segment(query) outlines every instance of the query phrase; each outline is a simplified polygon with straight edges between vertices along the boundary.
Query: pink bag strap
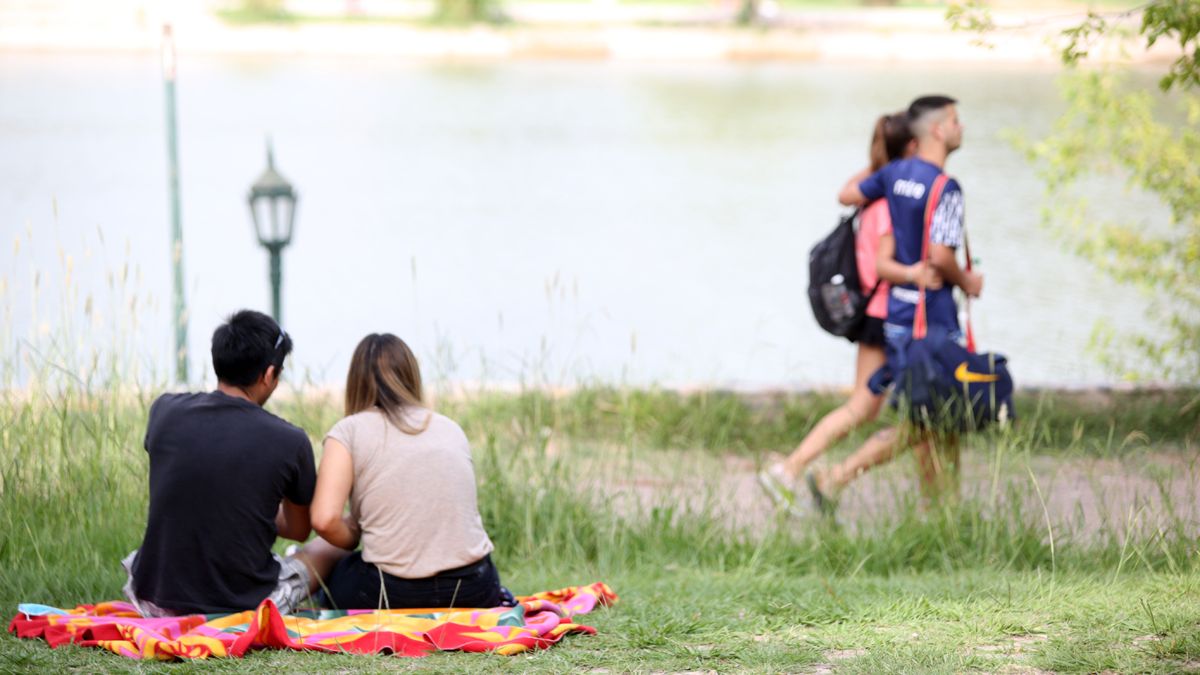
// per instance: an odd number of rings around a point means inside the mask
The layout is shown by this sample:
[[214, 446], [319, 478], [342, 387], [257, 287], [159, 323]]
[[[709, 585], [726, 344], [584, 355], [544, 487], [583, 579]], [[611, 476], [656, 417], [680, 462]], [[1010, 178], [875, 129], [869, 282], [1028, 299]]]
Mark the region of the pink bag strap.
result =
[[[931, 186], [925, 209], [921, 257], [922, 262], [928, 264], [932, 220], [945, 186], [949, 180], [949, 176], [942, 172], [935, 179]], [[927, 331], [926, 302], [924, 276], [918, 279], [919, 297], [913, 325], [913, 339], [922, 339], [926, 337]]]

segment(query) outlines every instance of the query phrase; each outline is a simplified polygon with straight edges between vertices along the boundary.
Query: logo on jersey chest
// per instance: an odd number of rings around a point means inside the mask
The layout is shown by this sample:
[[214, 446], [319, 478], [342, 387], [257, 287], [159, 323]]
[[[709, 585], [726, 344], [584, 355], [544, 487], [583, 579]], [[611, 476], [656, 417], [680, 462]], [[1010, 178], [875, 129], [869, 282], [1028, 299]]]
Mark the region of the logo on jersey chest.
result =
[[925, 193], [926, 187], [923, 183], [902, 179], [897, 179], [893, 186], [893, 195], [908, 197], [915, 199], [921, 199]]

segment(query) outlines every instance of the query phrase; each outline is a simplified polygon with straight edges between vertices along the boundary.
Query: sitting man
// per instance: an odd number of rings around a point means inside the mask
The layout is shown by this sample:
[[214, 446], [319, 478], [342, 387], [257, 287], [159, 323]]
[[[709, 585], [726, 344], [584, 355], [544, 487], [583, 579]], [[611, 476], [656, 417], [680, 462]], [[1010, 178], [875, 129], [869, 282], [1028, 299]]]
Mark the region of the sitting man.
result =
[[144, 444], [150, 459], [148, 520], [141, 547], [122, 561], [129, 575], [124, 593], [144, 616], [167, 616], [197, 613], [227, 613], [255, 608], [264, 598], [272, 599], [284, 615], [295, 610], [317, 583], [302, 559], [274, 556], [271, 550], [277, 536], [303, 542], [310, 533], [309, 507], [315, 484], [313, 448], [306, 432], [262, 409], [278, 385], [284, 360], [293, 347], [291, 339], [270, 316], [243, 309], [214, 331], [211, 348], [213, 365], [219, 383], [215, 392], [164, 394], [151, 406]]

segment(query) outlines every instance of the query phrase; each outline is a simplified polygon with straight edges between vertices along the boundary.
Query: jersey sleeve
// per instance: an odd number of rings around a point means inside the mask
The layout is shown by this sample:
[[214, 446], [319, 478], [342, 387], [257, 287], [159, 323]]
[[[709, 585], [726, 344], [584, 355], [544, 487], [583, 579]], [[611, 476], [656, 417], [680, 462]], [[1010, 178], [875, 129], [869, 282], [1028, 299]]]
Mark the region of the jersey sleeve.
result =
[[884, 169], [880, 169], [859, 183], [859, 190], [868, 201], [870, 201], [884, 197], [886, 193], [884, 175], [883, 177]]
[[957, 249], [962, 243], [964, 228], [964, 202], [961, 188], [955, 180], [949, 180], [934, 213], [930, 231], [930, 242]]
[[314, 455], [311, 443], [306, 435], [301, 433], [303, 439], [297, 450], [296, 469], [293, 479], [283, 495], [290, 501], [299, 506], [306, 506], [311, 504], [315, 487], [316, 477]]

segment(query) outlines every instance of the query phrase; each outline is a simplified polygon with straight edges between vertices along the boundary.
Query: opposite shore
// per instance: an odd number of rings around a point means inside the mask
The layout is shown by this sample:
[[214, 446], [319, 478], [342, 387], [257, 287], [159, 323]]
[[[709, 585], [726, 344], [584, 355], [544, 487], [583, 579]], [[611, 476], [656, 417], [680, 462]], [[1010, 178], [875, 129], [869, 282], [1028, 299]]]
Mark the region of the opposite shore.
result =
[[[134, 0], [121, 0], [101, 8], [75, 0], [53, 0], [35, 5], [0, 1], [0, 52], [158, 52], [164, 23], [171, 23], [180, 54], [199, 55], [378, 58], [412, 61], [583, 60], [625, 62], [751, 62], [910, 63], [1052, 65], [1059, 63], [1060, 31], [1084, 19], [1084, 12], [1055, 9], [997, 11], [994, 16], [997, 27], [982, 44], [978, 34], [951, 29], [943, 9], [777, 9], [767, 26], [740, 28], [731, 25], [734, 6], [641, 5], [621, 6], [611, 2], [581, 3], [506, 3], [507, 23], [444, 28], [422, 21], [431, 6], [419, 1], [400, 6], [404, 11], [386, 16], [349, 18], [333, 15], [301, 15], [298, 20], [275, 23], [227, 22], [203, 2], [181, 2], [162, 12]], [[1104, 45], [1092, 52], [1096, 61], [1128, 60], [1128, 53], [1136, 54], [1135, 63], [1160, 63], [1176, 57], [1178, 52], [1162, 42], [1151, 49], [1123, 51], [1121, 43]]]

